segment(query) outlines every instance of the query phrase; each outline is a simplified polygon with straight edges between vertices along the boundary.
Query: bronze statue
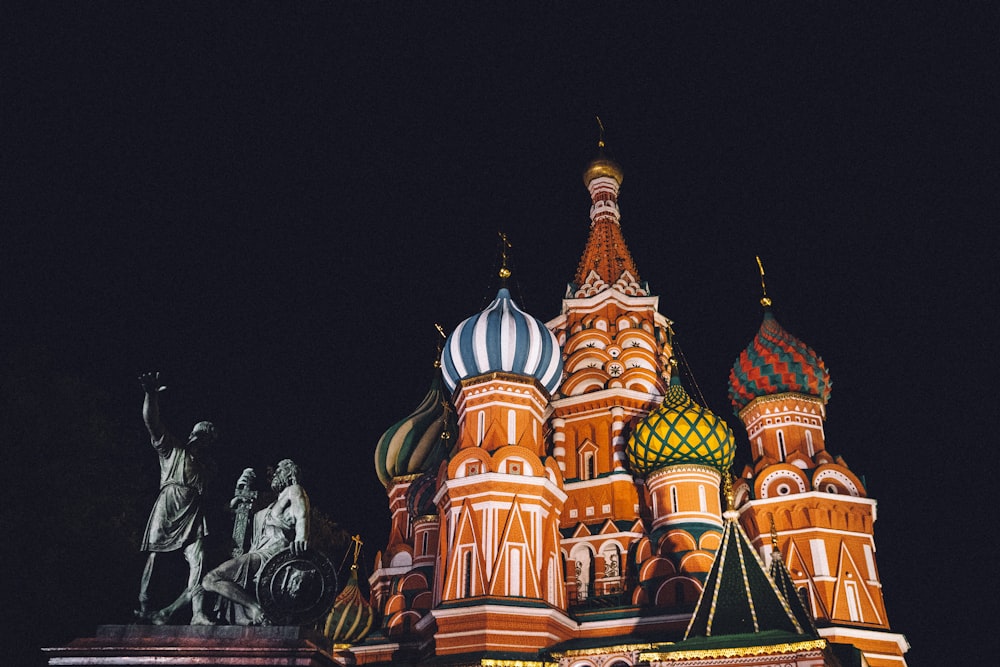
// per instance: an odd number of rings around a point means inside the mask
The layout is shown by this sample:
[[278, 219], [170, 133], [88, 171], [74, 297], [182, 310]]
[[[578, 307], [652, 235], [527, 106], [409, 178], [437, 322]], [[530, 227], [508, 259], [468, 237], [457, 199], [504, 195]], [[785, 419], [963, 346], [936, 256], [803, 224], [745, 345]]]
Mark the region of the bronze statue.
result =
[[[202, 593], [199, 585], [203, 570], [204, 548], [203, 541], [208, 532], [201, 501], [207, 469], [204, 448], [212, 444], [217, 437], [212, 423], [203, 421], [196, 424], [186, 442], [180, 441], [164, 428], [159, 413], [158, 394], [166, 388], [160, 384], [159, 373], [145, 373], [138, 378], [145, 393], [143, 416], [154, 448], [159, 456], [160, 470], [160, 490], [150, 513], [140, 549], [148, 553], [140, 584], [138, 618], [165, 625], [177, 610], [190, 599], [192, 606], [191, 624], [211, 624], [202, 608]], [[188, 586], [174, 602], [159, 610], [150, 609], [149, 589], [157, 554], [182, 550], [189, 567]]]
[[[255, 514], [253, 536], [249, 551], [235, 556], [207, 574], [202, 583], [204, 589], [245, 608], [226, 620], [240, 624], [263, 625], [271, 622], [260, 599], [255, 592], [266, 564], [278, 569], [286, 580], [278, 587], [279, 595], [301, 597], [303, 584], [316, 584], [320, 597], [325, 589], [322, 581], [310, 582], [314, 568], [282, 567], [284, 557], [276, 558], [280, 551], [293, 558], [305, 554], [308, 548], [310, 507], [308, 496], [299, 482], [301, 475], [299, 467], [292, 460], [284, 459], [278, 463], [271, 481], [271, 487], [279, 495], [275, 501]], [[244, 470], [237, 488], [247, 487], [252, 469]], [[233, 502], [234, 507], [241, 502], [239, 492]]]

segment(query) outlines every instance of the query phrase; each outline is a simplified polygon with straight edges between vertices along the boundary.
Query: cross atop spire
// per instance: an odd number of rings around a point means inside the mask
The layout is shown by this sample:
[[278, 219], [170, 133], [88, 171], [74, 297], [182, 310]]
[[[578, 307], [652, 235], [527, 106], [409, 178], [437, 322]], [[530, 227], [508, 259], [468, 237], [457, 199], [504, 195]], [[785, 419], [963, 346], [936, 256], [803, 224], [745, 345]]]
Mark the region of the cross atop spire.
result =
[[767, 295], [766, 289], [764, 268], [761, 260], [759, 256], [756, 256], [756, 260], [759, 268], [762, 291], [762, 297], [760, 301], [761, 305], [766, 308], [770, 307], [772, 303], [771, 299]]
[[621, 167], [605, 154], [604, 127], [599, 117], [596, 117], [599, 129], [598, 155], [588, 166], [584, 173], [584, 182], [590, 192], [592, 203], [590, 211], [590, 234], [574, 278], [575, 289], [571, 287], [569, 295], [577, 298], [590, 296], [606, 289], [613, 288], [628, 295], [639, 296], [648, 296], [648, 289], [641, 283], [636, 266], [619, 227], [621, 216], [617, 200], [623, 174]]

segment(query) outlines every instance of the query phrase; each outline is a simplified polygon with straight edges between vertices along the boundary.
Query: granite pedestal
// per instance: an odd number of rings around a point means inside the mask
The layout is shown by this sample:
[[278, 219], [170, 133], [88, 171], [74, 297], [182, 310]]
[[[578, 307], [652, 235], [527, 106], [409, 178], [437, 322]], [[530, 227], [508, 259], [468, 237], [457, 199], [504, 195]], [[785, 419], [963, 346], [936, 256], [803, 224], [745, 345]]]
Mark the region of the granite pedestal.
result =
[[99, 626], [94, 637], [75, 639], [66, 646], [43, 649], [50, 666], [79, 666], [186, 665], [232, 667], [242, 666], [251, 667], [279, 666], [286, 667], [331, 667], [345, 664], [344, 655], [334, 658], [329, 640], [315, 629], [290, 626], [245, 627], [241, 626], [181, 626], [105, 625]]

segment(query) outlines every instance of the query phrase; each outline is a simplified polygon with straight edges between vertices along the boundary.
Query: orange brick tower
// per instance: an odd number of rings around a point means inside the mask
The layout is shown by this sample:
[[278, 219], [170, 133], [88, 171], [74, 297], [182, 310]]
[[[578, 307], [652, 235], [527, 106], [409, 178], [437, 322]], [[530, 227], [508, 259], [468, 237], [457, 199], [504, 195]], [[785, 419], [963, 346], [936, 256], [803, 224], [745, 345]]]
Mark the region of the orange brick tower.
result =
[[605, 155], [603, 141], [599, 143], [600, 154], [586, 169], [583, 179], [591, 198], [590, 231], [573, 283], [567, 287], [561, 315], [546, 324], [557, 335], [565, 360], [565, 376], [559, 396], [553, 400], [551, 421], [553, 454], [566, 479], [567, 506], [562, 518], [563, 548], [567, 555], [566, 582], [571, 604], [582, 603], [591, 597], [627, 594], [625, 557], [631, 544], [645, 536], [642, 518], [646, 513], [644, 491], [627, 468], [625, 449], [628, 428], [660, 403], [670, 377], [665, 361], [672, 355], [670, 321], [658, 312], [658, 299], [642, 281], [622, 235], [617, 195], [624, 176], [620, 166]]
[[[435, 648], [438, 656], [487, 652], [534, 654], [557, 639], [570, 638], [574, 624], [565, 613], [566, 597], [558, 528], [566, 498], [561, 471], [555, 459], [547, 455], [543, 431], [548, 401], [562, 379], [562, 361], [557, 341], [544, 324], [519, 309], [504, 286], [486, 310], [465, 320], [449, 335], [441, 360], [445, 383], [452, 392], [459, 425], [458, 452], [440, 469], [436, 499], [440, 519], [433, 619], [436, 623]], [[510, 275], [504, 267], [501, 278]]]
[[[644, 474], [652, 511], [650, 538], [656, 556], [643, 563], [644, 580], [654, 581], [649, 575], [656, 570], [666, 577], [656, 583], [655, 593], [649, 601], [660, 607], [684, 608], [696, 601], [721, 541], [723, 524], [719, 485], [733, 463], [735, 448], [733, 434], [725, 422], [692, 400], [681, 385], [679, 376], [675, 371], [662, 405], [637, 424], [629, 440], [627, 450], [630, 467], [638, 474]], [[647, 597], [654, 591], [648, 588], [645, 592]], [[676, 367], [676, 361], [671, 358], [671, 366]]]
[[[733, 492], [747, 533], [762, 556], [782, 559], [796, 587], [805, 598], [822, 636], [833, 642], [848, 643], [861, 648], [871, 666], [902, 666], [908, 645], [902, 635], [890, 631], [875, 556], [873, 525], [876, 518], [876, 501], [868, 497], [864, 484], [841, 457], [831, 455], [826, 448], [823, 426], [831, 384], [824, 362], [811, 348], [785, 330], [774, 317], [765, 292], [763, 321], [757, 334], [736, 361], [730, 374], [730, 396], [734, 409], [748, 430], [753, 464], [745, 468]], [[779, 553], [772, 553], [772, 525]]]

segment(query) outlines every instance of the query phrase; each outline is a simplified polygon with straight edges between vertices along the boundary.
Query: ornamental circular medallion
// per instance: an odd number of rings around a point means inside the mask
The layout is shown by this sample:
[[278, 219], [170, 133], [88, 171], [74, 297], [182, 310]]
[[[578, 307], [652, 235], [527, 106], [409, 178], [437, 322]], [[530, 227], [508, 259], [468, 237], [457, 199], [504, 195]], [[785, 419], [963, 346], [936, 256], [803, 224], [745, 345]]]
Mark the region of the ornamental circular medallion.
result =
[[276, 625], [306, 625], [317, 620], [331, 608], [337, 593], [337, 577], [334, 567], [323, 553], [311, 548], [298, 555], [293, 555], [289, 547], [270, 557], [261, 570], [256, 587], [257, 597], [269, 620]]

